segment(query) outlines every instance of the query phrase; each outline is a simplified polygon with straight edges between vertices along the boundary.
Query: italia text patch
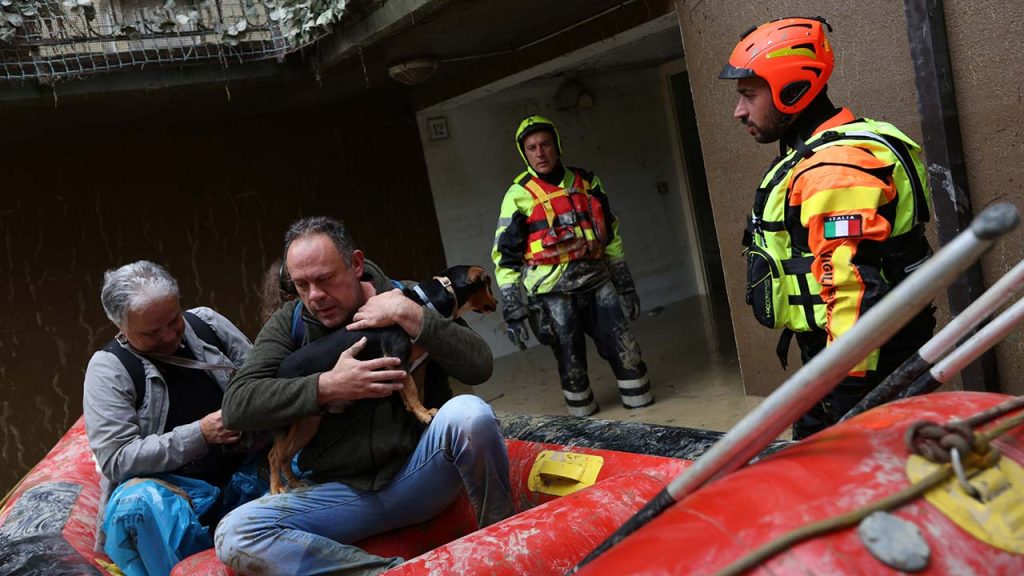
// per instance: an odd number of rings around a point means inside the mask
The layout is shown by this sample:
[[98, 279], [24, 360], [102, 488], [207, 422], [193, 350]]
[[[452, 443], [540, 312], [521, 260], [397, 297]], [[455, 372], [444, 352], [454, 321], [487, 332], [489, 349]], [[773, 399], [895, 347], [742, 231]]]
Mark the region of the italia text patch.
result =
[[830, 239], [860, 237], [863, 235], [861, 215], [840, 215], [826, 217], [824, 223], [824, 239]]

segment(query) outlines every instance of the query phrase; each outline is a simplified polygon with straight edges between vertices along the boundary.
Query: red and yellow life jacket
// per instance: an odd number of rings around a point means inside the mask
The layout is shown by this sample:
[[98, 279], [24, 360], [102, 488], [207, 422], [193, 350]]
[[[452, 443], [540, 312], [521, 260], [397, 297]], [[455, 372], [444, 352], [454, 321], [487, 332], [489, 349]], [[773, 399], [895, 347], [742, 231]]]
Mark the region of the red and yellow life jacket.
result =
[[527, 221], [528, 233], [525, 260], [532, 265], [553, 265], [581, 258], [602, 258], [607, 240], [604, 210], [599, 201], [590, 192], [590, 183], [574, 170], [573, 184], [568, 188], [550, 184], [536, 177], [529, 176], [519, 183], [531, 194], [534, 203]]

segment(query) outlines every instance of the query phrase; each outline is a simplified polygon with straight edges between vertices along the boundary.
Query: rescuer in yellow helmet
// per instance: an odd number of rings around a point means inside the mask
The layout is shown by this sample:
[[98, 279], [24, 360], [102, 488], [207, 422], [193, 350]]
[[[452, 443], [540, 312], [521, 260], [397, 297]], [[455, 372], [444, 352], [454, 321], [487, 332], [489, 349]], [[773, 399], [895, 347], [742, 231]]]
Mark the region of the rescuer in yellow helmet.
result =
[[[555, 124], [542, 116], [529, 116], [520, 123], [514, 140], [527, 168], [514, 181], [503, 198], [492, 254], [510, 341], [523, 350], [530, 335], [525, 325], [529, 322], [539, 342], [551, 347], [557, 359], [564, 398], [571, 416], [590, 416], [598, 410], [587, 374], [585, 333], [592, 337], [601, 356], [609, 362], [615, 374], [622, 403], [626, 408], [640, 408], [654, 403], [646, 368], [628, 322], [639, 315], [640, 303], [624, 256], [622, 240], [600, 179], [586, 170], [563, 166], [561, 143]], [[528, 298], [524, 301], [520, 285], [525, 289]]]

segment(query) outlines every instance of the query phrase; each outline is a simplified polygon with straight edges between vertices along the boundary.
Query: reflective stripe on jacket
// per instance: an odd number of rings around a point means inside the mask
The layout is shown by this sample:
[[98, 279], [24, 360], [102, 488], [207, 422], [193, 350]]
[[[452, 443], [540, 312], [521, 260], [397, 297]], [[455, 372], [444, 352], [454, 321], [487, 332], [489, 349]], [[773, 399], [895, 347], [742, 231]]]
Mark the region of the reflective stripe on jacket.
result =
[[574, 260], [606, 258], [615, 261], [624, 258], [622, 242], [618, 234], [618, 223], [611, 211], [599, 178], [579, 168], [567, 168], [561, 184], [555, 187], [539, 179], [530, 170], [520, 174], [505, 194], [501, 207], [492, 254], [499, 286], [513, 285], [522, 280], [529, 293], [548, 293], [562, 276], [567, 265]]
[[[775, 294], [777, 303], [772, 315], [773, 327], [802, 332], [820, 328], [826, 330], [829, 343], [845, 332], [903, 276], [887, 279], [885, 261], [892, 254], [927, 252], [922, 225], [929, 219], [925, 168], [919, 157], [920, 147], [891, 124], [865, 119], [856, 120], [846, 108], [818, 129], [809, 141], [776, 161], [765, 175], [755, 197], [755, 204], [748, 228], [752, 242], [748, 249], [755, 257], [767, 259], [780, 276]], [[877, 366], [877, 350], [851, 371], [851, 375], [861, 375]], [[763, 302], [755, 295], [752, 299], [757, 315]]]

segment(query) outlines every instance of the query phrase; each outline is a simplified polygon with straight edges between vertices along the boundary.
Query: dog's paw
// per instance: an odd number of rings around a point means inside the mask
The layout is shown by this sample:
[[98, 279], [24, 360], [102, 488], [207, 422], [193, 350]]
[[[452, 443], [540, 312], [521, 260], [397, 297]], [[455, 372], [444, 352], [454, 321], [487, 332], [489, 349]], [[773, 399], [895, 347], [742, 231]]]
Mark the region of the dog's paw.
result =
[[434, 416], [437, 412], [437, 409], [430, 409], [428, 410], [423, 410], [415, 412], [417, 419], [421, 422], [425, 424], [429, 424], [432, 420]]

